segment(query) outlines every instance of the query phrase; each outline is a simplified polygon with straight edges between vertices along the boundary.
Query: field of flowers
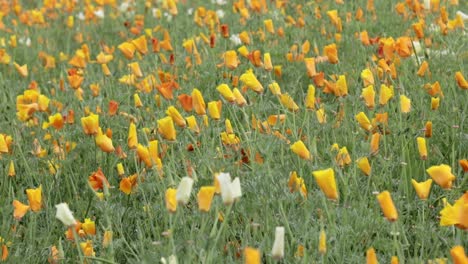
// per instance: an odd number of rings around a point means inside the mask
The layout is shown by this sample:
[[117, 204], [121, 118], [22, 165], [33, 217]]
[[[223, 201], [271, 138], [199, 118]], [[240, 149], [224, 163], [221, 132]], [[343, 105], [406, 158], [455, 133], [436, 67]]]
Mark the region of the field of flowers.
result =
[[0, 0], [0, 160], [2, 175], [0, 182], [0, 262], [12, 263], [445, 263], [468, 264], [468, 32], [468, 1], [462, 0], [210, 0], [82, 0]]

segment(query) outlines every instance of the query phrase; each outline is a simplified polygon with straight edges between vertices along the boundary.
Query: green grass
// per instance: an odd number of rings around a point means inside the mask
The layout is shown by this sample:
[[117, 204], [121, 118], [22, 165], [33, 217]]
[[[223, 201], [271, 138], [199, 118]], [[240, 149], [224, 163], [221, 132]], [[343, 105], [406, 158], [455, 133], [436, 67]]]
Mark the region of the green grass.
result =
[[[123, 23], [133, 23], [134, 15], [122, 13], [109, 6], [105, 7], [105, 19], [88, 22], [77, 20], [77, 14], [85, 9], [82, 3], [70, 14], [58, 9], [56, 20], [46, 19], [47, 25], [24, 26], [13, 12], [2, 19], [11, 32], [0, 33], [6, 42], [5, 51], [13, 58], [9, 64], [0, 65], [0, 133], [11, 135], [14, 142], [10, 153], [1, 155], [0, 165], [4, 172], [0, 184], [0, 235], [8, 245], [8, 263], [45, 263], [50, 256], [50, 247], [54, 245], [63, 250], [66, 264], [80, 261], [76, 244], [65, 237], [66, 228], [55, 216], [55, 204], [67, 202], [79, 222], [89, 217], [96, 222], [96, 235], [79, 238], [80, 242], [92, 240], [96, 257], [87, 263], [154, 263], [175, 254], [180, 263], [237, 263], [243, 261], [242, 250], [248, 246], [260, 249], [263, 263], [274, 263], [271, 252], [276, 226], [286, 226], [284, 263], [364, 263], [366, 249], [374, 246], [380, 263], [388, 263], [393, 255], [398, 256], [401, 263], [423, 263], [436, 258], [450, 258], [450, 249], [456, 245], [468, 246], [466, 231], [452, 227], [440, 227], [439, 214], [445, 197], [452, 205], [468, 188], [467, 176], [457, 162], [468, 157], [468, 92], [457, 87], [454, 77], [456, 71], [461, 71], [467, 79], [466, 29], [457, 29], [446, 34], [428, 32], [428, 27], [440, 13], [436, 12], [426, 15], [426, 36], [432, 39], [434, 50], [448, 49], [453, 55], [430, 55], [424, 59], [430, 64], [431, 77], [416, 76], [418, 67], [414, 58], [401, 58], [397, 79], [392, 80], [396, 95], [384, 106], [377, 106], [381, 80], [376, 76], [377, 107], [368, 110], [360, 98], [363, 83], [359, 73], [367, 67], [378, 67], [371, 59], [378, 45], [363, 46], [354, 34], [367, 29], [371, 37], [399, 37], [407, 33], [414, 38], [410, 25], [418, 20], [414, 16], [405, 21], [394, 10], [395, 1], [376, 1], [376, 22], [366, 10], [364, 23], [353, 19], [359, 6], [365, 10], [366, 0], [339, 5], [332, 1], [310, 1], [303, 5], [305, 28], [286, 25], [285, 16], [299, 18], [295, 8], [300, 1], [288, 1], [283, 14], [268, 1], [269, 12], [262, 14], [251, 12], [249, 22], [243, 26], [230, 5], [218, 6], [207, 1], [189, 1], [177, 4], [179, 13], [169, 21], [164, 17], [157, 19], [138, 1], [135, 14], [144, 14], [145, 30], [159, 26], [169, 31], [175, 56], [175, 65], [163, 64], [158, 54], [150, 52], [138, 61], [145, 76], [161, 70], [175, 75], [180, 86], [172, 101], [161, 98], [161, 107], [155, 104], [156, 89], [148, 94], [139, 93], [145, 107], [136, 109], [133, 102], [134, 87], [119, 83], [118, 79], [129, 72], [126, 66], [129, 62], [116, 47], [113, 60], [108, 64], [113, 76], [103, 77], [99, 64], [89, 63], [84, 71], [83, 101], [78, 100], [66, 80], [69, 63], [58, 60], [61, 52], [71, 57], [85, 43], [89, 46], [92, 60], [100, 53], [100, 42], [114, 48], [126, 40], [141, 36], [131, 34]], [[209, 28], [195, 26], [187, 12], [202, 5], [208, 10], [224, 9], [225, 15], [219, 22], [228, 24], [232, 34], [263, 29], [263, 20], [272, 18], [276, 28], [283, 27], [285, 34], [283, 38], [267, 33], [264, 43], [253, 33], [248, 49], [271, 53], [273, 65], [282, 65], [282, 78], [258, 68], [239, 55], [241, 65], [232, 71], [216, 65], [222, 62], [222, 52], [239, 48], [216, 32], [216, 46], [212, 49], [201, 40], [196, 45], [204, 63], [186, 69], [184, 58], [188, 55], [182, 46], [182, 40], [210, 34]], [[243, 107], [223, 101], [221, 121], [209, 119], [209, 127], [204, 127], [202, 117], [197, 116], [198, 125], [203, 127], [200, 135], [178, 127], [176, 142], [165, 141], [157, 131], [157, 120], [164, 117], [168, 106], [175, 105], [184, 117], [197, 114], [183, 112], [176, 96], [200, 88], [206, 103], [221, 98], [215, 87], [222, 83], [232, 84], [226, 73], [239, 76], [251, 67], [266, 91], [260, 95], [249, 90], [244, 95], [249, 103]], [[313, 46], [315, 42], [321, 54], [324, 46], [337, 42], [340, 61], [337, 65], [326, 63], [317, 64], [317, 71], [323, 71], [328, 81], [333, 74], [346, 75], [349, 95], [342, 98], [323, 93], [316, 85], [316, 97], [320, 97], [327, 115], [327, 124], [319, 124], [315, 112], [306, 110], [303, 102], [310, 80], [303, 62], [287, 62], [286, 54], [294, 43], [300, 45], [307, 40], [311, 42], [311, 51], [304, 57], [315, 57]], [[109, 100], [119, 101], [119, 111], [137, 116], [138, 139], [145, 147], [150, 139], [159, 139], [160, 151], [168, 147], [163, 159], [163, 178], [156, 169], [146, 168], [144, 179], [129, 196], [120, 191], [116, 163], [123, 163], [127, 176], [136, 173], [143, 175], [144, 164], [137, 161], [136, 152], [127, 147], [129, 119], [121, 115], [109, 116], [107, 112]], [[42, 94], [63, 104], [62, 114], [74, 109], [76, 122], [59, 130], [41, 128], [43, 121], [47, 121], [48, 113], [35, 112], [39, 125], [30, 126], [16, 118], [16, 96], [23, 94], [31, 81], [36, 81]], [[243, 195], [232, 207], [229, 214], [219, 195], [215, 196], [210, 212], [204, 213], [198, 210], [196, 195], [200, 187], [213, 184], [214, 172], [227, 172], [240, 179]], [[93, 137], [84, 135], [80, 122], [87, 106], [93, 112], [101, 106], [100, 127], [112, 129], [114, 147], [121, 146], [128, 156], [125, 160], [103, 152], [95, 145]], [[425, 202], [418, 199], [410, 181], [428, 179], [427, 167], [448, 163], [457, 178], [451, 190], [444, 190], [434, 183], [429, 199]], [[311, 162], [302, 160], [290, 150], [290, 145], [271, 134], [261, 133], [251, 127], [252, 115], [262, 121], [275, 114], [286, 114], [286, 121], [272, 128], [282, 133], [292, 142], [302, 139], [314, 158]], [[390, 134], [382, 136], [378, 155], [369, 156], [370, 138], [353, 117], [362, 110], [371, 119], [377, 113], [388, 112]], [[194, 187], [189, 204], [178, 206], [176, 213], [171, 214], [166, 210], [164, 194], [168, 187], [176, 188], [181, 178], [187, 175], [189, 164], [193, 169]], [[29, 204], [25, 189], [43, 187], [43, 209], [39, 212], [29, 212], [19, 221], [13, 218], [13, 199]], [[315, 182], [311, 171], [334, 168], [340, 201], [328, 200]], [[391, 223], [384, 218], [374, 193], [389, 190], [399, 213], [398, 221]], [[87, 183], [88, 176], [101, 167], [111, 186], [104, 200], [99, 200]], [[301, 109], [297, 113], [289, 112], [267, 88], [274, 79], [285, 93], [289, 93]], [[416, 137], [424, 135], [423, 129], [426, 121], [433, 121], [433, 137], [427, 139], [428, 160], [419, 159]], [[431, 97], [423, 88], [424, 84], [440, 82], [444, 94], [438, 111], [430, 110]], [[288, 183], [290, 171], [296, 171], [304, 180], [308, 190], [307, 199], [289, 191]], [[225, 130], [224, 119], [229, 119], [240, 142], [237, 148], [223, 145], [219, 134]], [[353, 162], [343, 168], [338, 167], [331, 146], [335, 143], [347, 147]], [[342, 41], [336, 42], [333, 36], [336, 31], [325, 12], [336, 8], [343, 21]], [[76, 142], [77, 146], [60, 161], [53, 150], [53, 140]], [[372, 175], [366, 178], [354, 161], [367, 155], [372, 165]], [[37, 56], [41, 50], [56, 58], [57, 68], [45, 69]], [[400, 93], [411, 98], [412, 112], [402, 115], [399, 104]], [[327, 253], [323, 257], [318, 253], [319, 233], [322, 228], [327, 233]], [[8, 45], [10, 35], [32, 39], [30, 48], [20, 43], [15, 48]], [[452, 20], [458, 8], [468, 12], [468, 5], [461, 0], [460, 8], [441, 1]], [[49, 155], [41, 158], [31, 155], [36, 138]], [[12, 62], [28, 65], [29, 76], [21, 79]], [[105, 229], [113, 232], [112, 246], [104, 249], [102, 242]], [[237, 165], [242, 156], [240, 149], [250, 152], [250, 164]], [[99, 96], [93, 97], [88, 85], [96, 83], [102, 88]], [[71, 30], [63, 26], [69, 14], [75, 16], [75, 25]], [[344, 107], [345, 116], [339, 127], [335, 126], [340, 105]], [[8, 177], [8, 167], [11, 160], [15, 163], [16, 177]], [[23, 12], [43, 5], [24, 1]], [[294, 256], [299, 244], [305, 246], [304, 257]], [[315, 19], [314, 7], [321, 7], [323, 19]], [[55, 174], [49, 173], [49, 161], [59, 165]], [[77, 43], [73, 37], [82, 32], [85, 42]], [[256, 152], [264, 158], [263, 164], [255, 162]], [[188, 143], [195, 145], [200, 144], [193, 152], [187, 150]], [[65, 81], [65, 91], [59, 90], [61, 78]], [[51, 104], [49, 114], [58, 113], [57, 108]], [[352, 13], [352, 21], [346, 22], [346, 12]], [[320, 35], [322, 25], [327, 29], [327, 36]], [[161, 41], [162, 30], [152, 34]], [[218, 212], [225, 215], [224, 222], [218, 221]], [[171, 52], [161, 51], [168, 59]], [[43, 138], [50, 132], [51, 140]], [[145, 135], [144, 128], [152, 132]]]

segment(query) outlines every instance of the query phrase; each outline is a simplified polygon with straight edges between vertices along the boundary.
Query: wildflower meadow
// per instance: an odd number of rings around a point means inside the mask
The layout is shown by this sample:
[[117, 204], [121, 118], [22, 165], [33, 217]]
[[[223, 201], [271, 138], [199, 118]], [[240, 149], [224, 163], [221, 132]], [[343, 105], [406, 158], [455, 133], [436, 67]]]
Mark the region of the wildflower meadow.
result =
[[0, 263], [244, 263], [248, 264], [271, 263], [468, 263], [468, 0], [219, 0], [0, 0]]

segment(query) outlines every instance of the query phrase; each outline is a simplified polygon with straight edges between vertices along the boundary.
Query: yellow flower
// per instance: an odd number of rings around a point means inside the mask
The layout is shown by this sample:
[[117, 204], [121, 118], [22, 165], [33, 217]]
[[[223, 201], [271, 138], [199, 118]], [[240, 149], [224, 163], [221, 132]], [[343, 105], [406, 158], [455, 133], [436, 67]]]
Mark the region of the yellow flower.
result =
[[455, 203], [453, 206], [448, 203], [445, 206], [440, 212], [441, 217], [440, 224], [442, 226], [449, 226], [454, 225], [459, 228], [464, 229], [468, 229], [468, 191], [466, 191]]
[[393, 86], [387, 86], [383, 84], [381, 86], [379, 98], [379, 104], [382, 105], [386, 105], [389, 100], [394, 96]]
[[281, 95], [281, 89], [279, 85], [276, 81], [272, 81], [274, 82], [268, 85], [269, 89], [273, 95], [277, 95], [277, 96]]
[[427, 200], [427, 199], [429, 195], [432, 183], [432, 179], [429, 179], [423, 182], [418, 183], [418, 182], [413, 179], [411, 181], [414, 188], [416, 192], [418, 197], [422, 200]]
[[367, 131], [371, 131], [372, 127], [372, 126], [368, 118], [364, 112], [359, 112], [355, 117], [358, 122], [363, 129]]
[[312, 157], [309, 151], [305, 145], [301, 140], [297, 141], [289, 148], [293, 151], [293, 152], [303, 159], [307, 160], [311, 160], [312, 158]]
[[186, 122], [185, 120], [177, 109], [173, 106], [169, 106], [167, 110], [166, 109], [166, 114], [172, 118], [172, 119], [179, 127], [184, 128], [186, 127]]
[[173, 213], [176, 212], [177, 206], [177, 201], [176, 196], [177, 190], [173, 188], [169, 188], [166, 190], [165, 197], [166, 208], [169, 212]]
[[193, 108], [198, 115], [205, 115], [206, 113], [206, 106], [203, 97], [201, 93], [198, 89], [194, 88], [191, 95], [192, 97], [192, 104]]
[[143, 106], [143, 104], [138, 94], [136, 92], [134, 95], [134, 103], [135, 107], [137, 107], [138, 108]]
[[262, 93], [264, 89], [262, 85], [258, 80], [251, 69], [250, 69], [240, 76], [240, 80], [249, 88], [258, 93]]
[[81, 118], [81, 123], [85, 134], [90, 135], [94, 135], [98, 133], [99, 129], [99, 116], [95, 114], [90, 114], [89, 116]]
[[135, 45], [129, 42], [124, 42], [117, 47], [127, 59], [132, 59], [134, 55], [136, 49]]
[[15, 62], [14, 64], [15, 68], [22, 78], [23, 77], [27, 77], [28, 75], [28, 68], [27, 64], [25, 64], [21, 66]]
[[409, 113], [411, 109], [411, 100], [407, 97], [404, 95], [400, 95], [400, 108], [402, 113]]
[[116, 151], [115, 150], [115, 149], [112, 142], [112, 139], [110, 138], [105, 134], [103, 134], [101, 128], [99, 128], [98, 133], [95, 137], [95, 141], [97, 146], [99, 146], [101, 150], [108, 153]]
[[212, 101], [208, 103], [208, 111], [211, 118], [215, 120], [219, 120], [221, 117], [221, 111], [222, 103], [219, 99], [218, 101]]
[[422, 160], [426, 160], [427, 158], [427, 152], [426, 141], [424, 137], [418, 137], [417, 139], [417, 143], [420, 156]]
[[201, 187], [197, 195], [198, 205], [200, 211], [204, 212], [208, 212], [210, 209], [212, 201], [215, 191], [215, 187], [213, 186], [205, 186]]
[[440, 98], [438, 97], [431, 97], [431, 109], [433, 110], [437, 110], [439, 108], [440, 104]]
[[289, 94], [285, 93], [286, 94], [282, 94], [279, 96], [281, 104], [289, 110], [295, 112], [299, 110], [299, 108], [295, 102], [294, 101]]
[[316, 69], [315, 58], [306, 58], [305, 57], [304, 62], [306, 66], [307, 74], [309, 78], [312, 78], [317, 75]]
[[384, 191], [377, 195], [377, 199], [379, 203], [384, 215], [387, 219], [388, 221], [392, 222], [397, 220], [398, 218], [398, 213], [396, 208], [392, 200], [390, 192], [386, 191]]
[[327, 121], [327, 117], [325, 111], [325, 109], [323, 105], [321, 105], [320, 110], [319, 108], [316, 112], [316, 116], [318, 120], [319, 123], [322, 124], [326, 123]]
[[457, 178], [452, 174], [450, 165], [442, 164], [437, 166], [432, 166], [428, 169], [426, 171], [436, 183], [440, 186], [445, 189], [450, 189], [452, 185], [452, 182]]
[[371, 172], [371, 166], [369, 162], [367, 157], [363, 157], [357, 160], [358, 167], [362, 170], [361, 171], [367, 176], [369, 176]]
[[315, 86], [313, 85], [309, 85], [308, 87], [308, 91], [305, 100], [305, 105], [307, 109], [314, 110], [315, 108], [315, 100], [316, 102], [315, 93]]
[[336, 184], [334, 172], [332, 168], [329, 168], [324, 170], [314, 171], [312, 172], [315, 179], [320, 188], [327, 198], [334, 200], [338, 200], [339, 197]]
[[362, 79], [364, 83], [364, 87], [369, 87], [371, 84], [373, 87], [374, 83], [375, 83], [373, 74], [371, 70], [367, 68], [361, 72], [361, 79]]
[[129, 128], [128, 136], [128, 140], [127, 140], [129, 148], [136, 148], [136, 147], [138, 144], [138, 138], [137, 134], [136, 125], [132, 122], [131, 121]]
[[323, 255], [325, 254], [327, 249], [326, 246], [326, 234], [324, 230], [322, 229], [320, 233], [319, 240], [319, 253]]
[[263, 20], [266, 31], [272, 34], [276, 33], [275, 32], [274, 25], [273, 26], [273, 21], [271, 19]]
[[352, 161], [350, 156], [348, 152], [346, 147], [340, 148], [335, 158], [336, 163], [341, 167], [346, 166], [344, 165], [349, 165]]
[[173, 119], [169, 116], [166, 117], [161, 119], [160, 119], [157, 121], [158, 125], [158, 131], [162, 136], [164, 138], [171, 141], [176, 140], [176, 131], [174, 125]]
[[41, 210], [42, 206], [42, 186], [41, 184], [38, 188], [34, 189], [27, 189], [26, 192], [29, 202], [30, 207], [33, 212], [38, 212]]
[[346, 76], [344, 75], [340, 75], [337, 80], [336, 83], [335, 95], [338, 96], [346, 96], [348, 93], [348, 89], [347, 85]]
[[216, 88], [219, 93], [223, 96], [223, 98], [229, 102], [235, 102], [235, 97], [233, 93], [227, 84], [221, 84]]
[[233, 94], [235, 98], [236, 104], [239, 106], [243, 106], [248, 103], [247, 102], [246, 100], [241, 93], [237, 88], [234, 88], [233, 90]]
[[82, 242], [80, 243], [80, 247], [82, 251], [85, 256], [95, 256], [95, 251], [94, 253], [93, 245], [91, 240], [87, 240], [86, 242]]
[[245, 261], [244, 259], [244, 264], [260, 264], [261, 262], [261, 252], [257, 249], [249, 247], [246, 247], [244, 250], [244, 255]]
[[148, 52], [146, 36], [144, 35], [143, 35], [139, 37], [131, 41], [131, 42], [138, 52], [144, 55], [145, 54]]
[[192, 115], [192, 116], [187, 117], [186, 120], [188, 124], [189, 129], [195, 133], [198, 134], [200, 133], [200, 129], [197, 123], [195, 116]]
[[269, 72], [273, 70], [273, 65], [272, 65], [270, 53], [265, 53], [264, 56], [264, 69]]

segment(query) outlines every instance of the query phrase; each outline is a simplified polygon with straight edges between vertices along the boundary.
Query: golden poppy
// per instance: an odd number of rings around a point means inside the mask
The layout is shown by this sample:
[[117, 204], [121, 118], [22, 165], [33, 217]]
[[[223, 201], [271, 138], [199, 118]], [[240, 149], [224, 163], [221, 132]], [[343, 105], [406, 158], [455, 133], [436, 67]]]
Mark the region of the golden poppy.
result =
[[377, 195], [377, 199], [384, 214], [388, 221], [392, 222], [397, 220], [398, 218], [398, 213], [396, 208], [392, 200], [390, 192], [386, 191], [383, 191]]
[[312, 173], [316, 181], [320, 188], [327, 198], [334, 200], [338, 200], [339, 197], [336, 184], [334, 170], [331, 168], [323, 170], [315, 171], [312, 172]]
[[201, 187], [197, 195], [198, 205], [200, 211], [207, 212], [210, 210], [211, 205], [212, 201], [215, 191], [215, 187], [213, 186], [205, 186]]
[[298, 140], [292, 145], [291, 145], [290, 149], [296, 154], [303, 159], [307, 160], [311, 160], [312, 158], [312, 157], [309, 151], [305, 145], [302, 141], [303, 140]]
[[452, 186], [453, 181], [457, 178], [452, 174], [450, 165], [442, 164], [437, 166], [432, 166], [428, 169], [426, 171], [436, 183], [440, 186], [445, 189], [450, 189]]
[[427, 200], [427, 199], [429, 195], [432, 183], [432, 179], [429, 179], [423, 182], [417, 182], [416, 180], [412, 179], [411, 181], [414, 188], [418, 197], [422, 200]]
[[32, 211], [34, 212], [38, 212], [41, 210], [42, 206], [42, 186], [41, 184], [38, 188], [32, 189], [27, 189], [26, 192], [29, 202], [29, 205]]

